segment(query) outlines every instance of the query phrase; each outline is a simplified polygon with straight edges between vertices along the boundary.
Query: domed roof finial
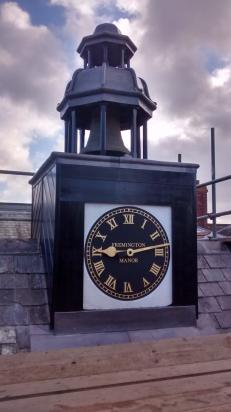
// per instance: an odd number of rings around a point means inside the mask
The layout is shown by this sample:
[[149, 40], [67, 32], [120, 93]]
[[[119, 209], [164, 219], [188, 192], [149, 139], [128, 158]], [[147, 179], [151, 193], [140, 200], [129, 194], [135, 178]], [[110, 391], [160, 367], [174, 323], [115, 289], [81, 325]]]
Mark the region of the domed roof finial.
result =
[[104, 24], [99, 24], [95, 29], [94, 34], [105, 33], [105, 32], [109, 33], [118, 34], [122, 34], [120, 30], [117, 27], [117, 26], [111, 23], [102, 23]]

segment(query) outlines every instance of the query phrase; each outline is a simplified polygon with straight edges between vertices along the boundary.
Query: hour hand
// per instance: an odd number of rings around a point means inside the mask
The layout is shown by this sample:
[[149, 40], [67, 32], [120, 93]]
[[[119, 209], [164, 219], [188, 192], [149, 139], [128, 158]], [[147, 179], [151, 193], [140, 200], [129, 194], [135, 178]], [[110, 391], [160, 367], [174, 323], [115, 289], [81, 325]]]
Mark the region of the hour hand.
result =
[[124, 252], [124, 250], [119, 250], [117, 249], [113, 246], [109, 246], [108, 248], [104, 249], [100, 248], [99, 251], [99, 252], [104, 254], [110, 257], [115, 257], [117, 253], [122, 252]]

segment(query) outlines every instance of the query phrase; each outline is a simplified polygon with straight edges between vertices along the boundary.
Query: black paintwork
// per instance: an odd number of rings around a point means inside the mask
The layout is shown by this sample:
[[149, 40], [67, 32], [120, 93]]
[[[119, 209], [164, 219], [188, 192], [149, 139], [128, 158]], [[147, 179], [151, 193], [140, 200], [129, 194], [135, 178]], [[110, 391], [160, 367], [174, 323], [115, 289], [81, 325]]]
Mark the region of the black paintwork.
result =
[[38, 239], [41, 246], [47, 273], [46, 284], [47, 282], [48, 299], [51, 315], [53, 312], [53, 276], [54, 254], [55, 227], [56, 209], [56, 170], [55, 166], [53, 168], [49, 168], [46, 174], [43, 178], [39, 178], [33, 186], [32, 193], [32, 239]]
[[[143, 126], [144, 130], [147, 120], [151, 118], [154, 110], [156, 110], [157, 104], [150, 97], [146, 82], [141, 78], [137, 77], [134, 69], [130, 68], [130, 60], [137, 49], [128, 36], [122, 35], [115, 25], [108, 23], [98, 25], [92, 35], [84, 37], [77, 51], [84, 60], [84, 66], [74, 72], [72, 78], [67, 85], [63, 98], [57, 107], [61, 117], [65, 122], [65, 142], [64, 147], [66, 152], [77, 153], [77, 129], [91, 131], [87, 146], [80, 145], [81, 153], [86, 153], [119, 156], [127, 154], [127, 149], [122, 147], [122, 139], [120, 135], [120, 130], [132, 130], [131, 141], [132, 145], [131, 156], [140, 158], [140, 138], [137, 128]], [[111, 136], [110, 131], [105, 125], [110, 124], [110, 111], [116, 112], [115, 120], [119, 133], [115, 136]], [[96, 136], [95, 125], [96, 113], [101, 105], [101, 115], [97, 117], [97, 122], [100, 127], [100, 139], [92, 146], [92, 135]]]
[[[173, 296], [173, 305], [197, 305], [197, 269], [195, 192], [196, 184], [196, 165], [190, 165], [145, 161], [129, 161], [118, 160], [114, 161], [114, 158], [102, 157], [97, 161], [97, 156], [82, 156], [54, 153], [32, 179], [33, 189], [35, 195], [36, 186], [43, 180], [45, 187], [52, 186], [49, 174], [52, 166], [56, 166], [56, 175], [52, 174], [55, 180], [56, 194], [43, 196], [43, 206], [33, 197], [33, 219], [34, 237], [38, 238], [40, 235], [46, 262], [50, 260], [49, 245], [51, 250], [54, 241], [54, 252], [53, 269], [48, 278], [53, 281], [49, 283], [51, 300], [50, 305], [52, 311], [51, 318], [54, 312], [76, 311], [82, 309], [83, 291], [83, 250], [84, 220], [84, 206], [85, 202], [96, 203], [110, 203], [113, 209], [113, 204], [137, 205], [169, 205], [172, 209], [172, 232]], [[54, 215], [55, 209], [55, 227], [50, 224]], [[35, 211], [42, 207], [43, 212]], [[57, 201], [54, 206], [54, 197]], [[159, 166], [159, 170], [153, 170]]]

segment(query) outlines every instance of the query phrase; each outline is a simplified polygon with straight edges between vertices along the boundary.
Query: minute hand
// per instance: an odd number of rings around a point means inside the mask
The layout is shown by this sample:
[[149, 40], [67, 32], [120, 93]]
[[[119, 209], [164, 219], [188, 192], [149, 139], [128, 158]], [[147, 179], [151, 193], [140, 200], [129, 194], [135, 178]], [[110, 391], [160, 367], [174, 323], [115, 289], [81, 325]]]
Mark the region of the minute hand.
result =
[[165, 244], [161, 244], [153, 246], [149, 246], [141, 248], [135, 249], [130, 249], [132, 248], [127, 249], [127, 255], [130, 257], [137, 253], [138, 253], [149, 250], [158, 248], [163, 247], [170, 245], [169, 243], [163, 243]]

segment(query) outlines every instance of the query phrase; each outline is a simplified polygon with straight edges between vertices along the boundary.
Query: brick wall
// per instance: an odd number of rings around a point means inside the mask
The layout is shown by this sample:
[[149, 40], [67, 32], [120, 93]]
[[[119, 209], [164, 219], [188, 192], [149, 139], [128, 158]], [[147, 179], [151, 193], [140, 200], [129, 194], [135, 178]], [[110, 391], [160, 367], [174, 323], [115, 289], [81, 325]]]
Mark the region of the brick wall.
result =
[[[197, 189], [197, 216], [201, 216], [207, 214], [208, 210], [207, 209], [207, 195], [208, 191], [207, 187], [201, 187]], [[199, 221], [198, 220], [198, 225], [206, 228], [208, 227], [207, 220], [208, 219], [204, 219]], [[199, 183], [198, 181], [197, 183]]]

